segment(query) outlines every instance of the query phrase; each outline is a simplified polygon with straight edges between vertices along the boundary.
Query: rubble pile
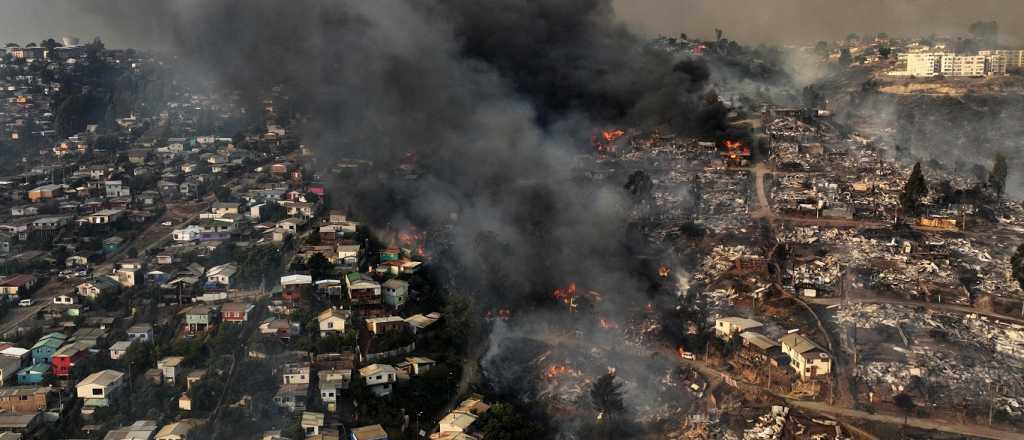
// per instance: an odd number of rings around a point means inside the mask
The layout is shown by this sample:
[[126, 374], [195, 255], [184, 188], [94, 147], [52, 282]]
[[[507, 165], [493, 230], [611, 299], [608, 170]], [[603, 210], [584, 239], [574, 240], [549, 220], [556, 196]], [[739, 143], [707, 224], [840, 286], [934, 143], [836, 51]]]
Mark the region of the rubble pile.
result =
[[827, 257], [817, 259], [805, 264], [794, 265], [792, 272], [793, 280], [794, 284], [808, 284], [820, 287], [829, 287], [835, 285], [839, 278], [841, 273], [839, 261], [834, 256], [825, 256]]
[[749, 248], [743, 245], [729, 246], [720, 245], [714, 247], [709, 255], [705, 256], [698, 270], [693, 276], [696, 281], [709, 282], [714, 280], [734, 267], [734, 261], [742, 257], [754, 255]]
[[717, 233], [732, 232], [738, 231], [743, 232], [750, 226], [751, 221], [748, 215], [748, 202], [750, 174], [747, 170], [708, 169], [701, 174], [702, 196], [700, 206], [700, 217], [704, 222], [705, 227]]
[[743, 440], [772, 440], [782, 438], [784, 428], [788, 419], [789, 411], [788, 407], [773, 405], [769, 413], [761, 416], [756, 419], [754, 426], [744, 431]]
[[[972, 314], [943, 313], [931, 311], [919, 312], [908, 306], [863, 304], [854, 303], [837, 308], [834, 318], [845, 333], [852, 325], [862, 329], [871, 329], [886, 326], [902, 329], [909, 337], [910, 345], [908, 349], [895, 347], [906, 356], [903, 361], [881, 359], [862, 361], [854, 368], [853, 374], [872, 387], [886, 387], [891, 394], [903, 391], [915, 375], [928, 384], [935, 385], [940, 395], [931, 397], [937, 401], [959, 402], [983, 404], [988, 388], [998, 385], [1003, 395], [1011, 399], [1024, 399], [1024, 326], [999, 322]], [[942, 348], [929, 341], [932, 334], [942, 334]], [[850, 352], [849, 340], [843, 338], [844, 347]]]

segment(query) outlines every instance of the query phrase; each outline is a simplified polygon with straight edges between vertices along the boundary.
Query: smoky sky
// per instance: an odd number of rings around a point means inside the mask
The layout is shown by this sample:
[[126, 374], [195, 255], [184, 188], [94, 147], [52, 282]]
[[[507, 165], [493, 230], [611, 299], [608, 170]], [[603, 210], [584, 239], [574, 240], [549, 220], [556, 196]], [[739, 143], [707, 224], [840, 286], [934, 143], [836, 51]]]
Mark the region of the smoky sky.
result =
[[[915, 36], [933, 34], [964, 34], [968, 25], [976, 20], [999, 20], [1005, 44], [1024, 44], [1024, 30], [1014, 24], [1024, 19], [1024, 2], [1013, 0], [856, 0], [614, 0], [614, 14], [634, 31], [647, 35], [677, 35], [682, 32], [705, 38], [713, 37], [715, 28], [724, 29], [727, 37], [749, 44], [769, 43], [782, 44], [813, 42], [822, 39], [839, 39], [850, 33], [871, 33], [884, 32], [899, 36]], [[100, 15], [77, 7], [78, 0], [1, 0], [0, 5], [0, 41], [26, 42], [65, 35], [77, 36], [87, 40], [100, 35], [114, 47], [163, 47], [167, 44], [158, 31], [166, 24], [157, 16], [139, 17], [141, 26], [134, 28], [111, 27]], [[490, 2], [480, 1], [485, 7]]]

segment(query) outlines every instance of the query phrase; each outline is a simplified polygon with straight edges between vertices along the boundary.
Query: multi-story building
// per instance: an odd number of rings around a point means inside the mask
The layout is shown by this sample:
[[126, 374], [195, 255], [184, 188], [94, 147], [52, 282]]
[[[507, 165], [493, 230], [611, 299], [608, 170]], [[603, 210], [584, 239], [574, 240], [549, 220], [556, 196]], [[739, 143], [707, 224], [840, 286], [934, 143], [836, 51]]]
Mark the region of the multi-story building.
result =
[[907, 54], [906, 61], [907, 65], [906, 74], [911, 76], [924, 77], [937, 76], [941, 71], [941, 64], [944, 57], [950, 54], [939, 52], [931, 52], [927, 53], [915, 53]]
[[945, 76], [962, 77], [976, 77], [985, 76], [987, 71], [987, 57], [978, 55], [970, 56], [948, 55], [941, 57], [941, 74]]
[[1017, 49], [1019, 50], [987, 50], [979, 51], [979, 55], [987, 56], [998, 55], [1004, 56], [1006, 60], [1006, 71], [1014, 71], [1024, 69], [1024, 50]]

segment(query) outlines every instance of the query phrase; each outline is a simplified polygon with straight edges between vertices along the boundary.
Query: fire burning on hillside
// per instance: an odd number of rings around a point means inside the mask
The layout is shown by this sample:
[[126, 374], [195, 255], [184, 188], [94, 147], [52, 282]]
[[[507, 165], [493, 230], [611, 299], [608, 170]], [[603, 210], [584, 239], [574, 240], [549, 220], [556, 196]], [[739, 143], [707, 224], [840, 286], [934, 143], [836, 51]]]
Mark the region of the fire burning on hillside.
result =
[[617, 149], [616, 145], [616, 141], [626, 135], [625, 131], [618, 129], [612, 129], [614, 130], [603, 131], [598, 135], [593, 136], [591, 141], [593, 146], [596, 151], [602, 154], [608, 154], [615, 153]]

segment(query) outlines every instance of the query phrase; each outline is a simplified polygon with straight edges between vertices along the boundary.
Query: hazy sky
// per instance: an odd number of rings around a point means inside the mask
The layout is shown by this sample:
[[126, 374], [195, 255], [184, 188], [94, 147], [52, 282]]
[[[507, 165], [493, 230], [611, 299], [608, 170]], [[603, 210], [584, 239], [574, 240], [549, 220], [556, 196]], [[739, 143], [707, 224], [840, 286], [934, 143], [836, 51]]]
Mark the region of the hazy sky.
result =
[[[726, 37], [746, 43], [795, 43], [840, 38], [851, 32], [870, 33], [885, 31], [893, 35], [926, 35], [932, 33], [964, 33], [971, 22], [978, 20], [999, 20], [1004, 41], [1011, 43], [1024, 42], [1024, 26], [1016, 25], [1024, 21], [1024, 0], [614, 0], [618, 15], [633, 28], [645, 34], [677, 35], [682, 32], [701, 37], [711, 37], [716, 27], [724, 29]], [[88, 7], [95, 0], [0, 0], [0, 41], [24, 43], [52, 36], [71, 35], [87, 40], [99, 35], [112, 47], [143, 47], [158, 44], [159, 39], [152, 35], [109, 28], [101, 16], [104, 11]]]

